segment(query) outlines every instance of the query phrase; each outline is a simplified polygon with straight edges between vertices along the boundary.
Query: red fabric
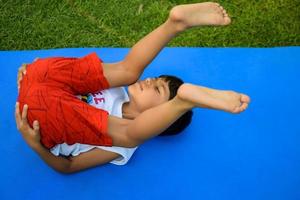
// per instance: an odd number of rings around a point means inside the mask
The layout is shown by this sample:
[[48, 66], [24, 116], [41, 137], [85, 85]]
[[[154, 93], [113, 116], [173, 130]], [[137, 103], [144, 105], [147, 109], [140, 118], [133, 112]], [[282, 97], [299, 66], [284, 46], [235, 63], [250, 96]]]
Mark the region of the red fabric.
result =
[[95, 145], [112, 146], [112, 138], [107, 134], [108, 112], [96, 108], [78, 99], [75, 95], [80, 94], [95, 93], [105, 89], [109, 88], [109, 84], [103, 74], [102, 61], [95, 52], [81, 58], [59, 57], [55, 57], [40, 59], [32, 63], [27, 66], [26, 74], [22, 80], [18, 100], [20, 103], [20, 108], [21, 112], [24, 104], [28, 104], [29, 108], [27, 118], [31, 126], [34, 120], [38, 120], [40, 124], [41, 141], [44, 146], [49, 149], [58, 144], [65, 142], [70, 145], [75, 143], [79, 143]]

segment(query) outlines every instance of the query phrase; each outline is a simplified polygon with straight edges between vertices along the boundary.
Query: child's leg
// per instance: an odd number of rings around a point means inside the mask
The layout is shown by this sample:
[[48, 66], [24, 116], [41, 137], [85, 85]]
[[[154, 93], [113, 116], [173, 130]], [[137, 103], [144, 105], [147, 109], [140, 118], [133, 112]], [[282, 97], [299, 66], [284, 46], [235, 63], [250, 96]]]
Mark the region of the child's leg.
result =
[[[187, 29], [192, 27], [212, 25], [226, 25], [230, 23], [230, 19], [224, 9], [218, 3], [207, 3], [202, 3], [182, 5], [176, 6], [171, 10], [168, 18], [165, 22], [134, 45], [124, 60], [118, 63], [108, 64], [104, 64], [104, 73], [111, 87], [122, 86], [120, 85], [130, 84], [137, 80], [147, 66], [170, 40], [180, 33]], [[126, 74], [135, 74], [130, 78]]]
[[142, 143], [146, 140], [158, 135], [166, 129], [187, 111], [195, 107], [208, 108], [221, 110], [233, 113], [239, 113], [245, 110], [250, 102], [250, 99], [247, 95], [231, 91], [227, 91], [217, 90], [190, 84], [183, 84], [179, 89], [176, 97], [169, 101], [156, 107], [146, 110], [128, 124], [124, 137], [121, 138], [119, 134], [109, 134], [112, 136], [114, 145], [119, 146], [126, 146], [133, 147]]
[[182, 5], [174, 7], [170, 12], [169, 17], [166, 22], [161, 25], [142, 39], [132, 47], [132, 49], [126, 57], [124, 61], [132, 70], [137, 71], [140, 75], [146, 66], [151, 62], [164, 46], [174, 37], [181, 32], [189, 28], [197, 26], [210, 25], [226, 25], [230, 23], [230, 19], [225, 11], [219, 4], [215, 3], [200, 3], [194, 4]]

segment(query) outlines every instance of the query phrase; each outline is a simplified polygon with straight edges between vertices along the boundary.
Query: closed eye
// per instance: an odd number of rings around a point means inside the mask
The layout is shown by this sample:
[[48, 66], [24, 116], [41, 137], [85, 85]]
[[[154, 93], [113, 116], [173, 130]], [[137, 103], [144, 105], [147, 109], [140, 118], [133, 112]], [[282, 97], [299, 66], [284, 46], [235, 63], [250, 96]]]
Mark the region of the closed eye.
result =
[[155, 87], [155, 88], [158, 92], [159, 94], [160, 92], [158, 87]]

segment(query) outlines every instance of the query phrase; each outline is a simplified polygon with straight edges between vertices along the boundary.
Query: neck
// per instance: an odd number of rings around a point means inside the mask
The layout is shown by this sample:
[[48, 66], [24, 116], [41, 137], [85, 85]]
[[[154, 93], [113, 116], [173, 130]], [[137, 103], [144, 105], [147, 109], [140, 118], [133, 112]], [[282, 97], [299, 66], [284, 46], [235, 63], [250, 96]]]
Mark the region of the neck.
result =
[[132, 120], [136, 118], [140, 113], [130, 102], [131, 101], [123, 103], [122, 108], [122, 116], [123, 118]]

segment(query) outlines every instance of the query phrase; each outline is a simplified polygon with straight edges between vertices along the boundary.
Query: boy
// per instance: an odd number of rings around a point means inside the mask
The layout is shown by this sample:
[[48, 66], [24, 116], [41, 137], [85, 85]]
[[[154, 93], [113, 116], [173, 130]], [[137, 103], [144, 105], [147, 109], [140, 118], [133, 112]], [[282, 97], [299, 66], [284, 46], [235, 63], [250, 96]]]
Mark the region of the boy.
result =
[[[231, 22], [228, 14], [219, 4], [207, 2], [203, 3], [176, 6], [170, 11], [169, 18], [164, 23], [133, 46], [130, 52], [123, 61], [110, 64], [102, 63], [96, 54], [91, 54], [79, 59], [71, 58], [54, 58], [37, 60], [28, 67], [21, 83], [19, 99], [22, 111], [21, 117], [18, 102], [16, 106], [16, 120], [18, 128], [26, 141], [40, 156], [48, 164], [59, 172], [70, 173], [109, 162], [117, 158], [118, 154], [95, 148], [87, 152], [71, 158], [56, 157], [47, 150], [64, 141], [71, 145], [75, 142], [85, 144], [134, 148], [149, 139], [160, 134], [191, 109], [197, 107], [217, 109], [234, 113], [240, 113], [246, 109], [250, 101], [249, 96], [231, 91], [221, 91], [185, 83], [178, 85], [175, 96], [171, 100], [170, 82], [165, 78], [148, 79], [140, 82], [136, 82], [145, 68], [171, 39], [188, 28], [206, 25], [227, 25]], [[129, 84], [128, 91], [130, 101], [123, 104], [121, 117], [115, 117], [102, 110], [94, 108], [75, 99], [74, 95], [101, 92], [106, 89], [119, 87]], [[32, 81], [39, 82], [39, 88], [33, 88], [38, 84], [32, 85]], [[50, 112], [53, 104], [57, 105], [54, 112]], [[33, 123], [33, 130], [27, 122], [27, 109], [29, 124]], [[53, 99], [50, 101], [43, 96], [46, 95]], [[27, 98], [30, 93], [32, 99]], [[104, 101], [100, 97], [98, 101]], [[59, 67], [59, 71], [54, 70]], [[45, 78], [48, 82], [43, 82]], [[53, 135], [47, 134], [47, 131]]]

